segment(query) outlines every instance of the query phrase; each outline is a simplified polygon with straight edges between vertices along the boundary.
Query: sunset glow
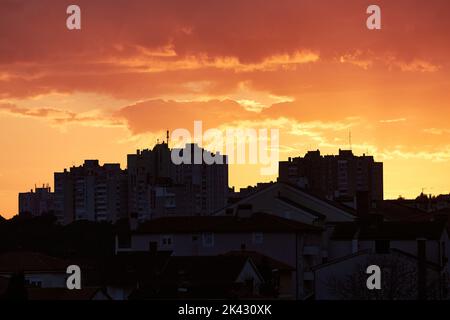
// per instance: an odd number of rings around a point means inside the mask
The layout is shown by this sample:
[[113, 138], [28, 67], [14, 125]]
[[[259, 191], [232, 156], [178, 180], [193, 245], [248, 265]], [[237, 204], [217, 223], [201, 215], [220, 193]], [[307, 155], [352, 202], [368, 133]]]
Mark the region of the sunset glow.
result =
[[[44, 183], [53, 184], [53, 172], [82, 163], [84, 159], [99, 159], [101, 163], [120, 162], [125, 169], [127, 153], [133, 153], [139, 148], [150, 148], [159, 140], [165, 139], [165, 131], [180, 128], [192, 130], [194, 121], [201, 120], [207, 128], [243, 127], [280, 129], [280, 160], [302, 155], [309, 150], [320, 149], [323, 154], [333, 154], [350, 147], [349, 132], [353, 151], [356, 155], [369, 154], [384, 163], [384, 198], [415, 197], [421, 192], [436, 194], [450, 192], [450, 2], [446, 0], [377, 0], [383, 11], [383, 29], [374, 31], [365, 28], [367, 1], [299, 0], [268, 1], [254, 0], [95, 1], [81, 0], [75, 2], [82, 8], [83, 30], [69, 31], [65, 26], [67, 1], [43, 0], [2, 0], [0, 6], [0, 214], [6, 218], [17, 214], [17, 194]], [[230, 185], [240, 187], [276, 179], [276, 175], [261, 177], [258, 165], [231, 165], [230, 170]]]

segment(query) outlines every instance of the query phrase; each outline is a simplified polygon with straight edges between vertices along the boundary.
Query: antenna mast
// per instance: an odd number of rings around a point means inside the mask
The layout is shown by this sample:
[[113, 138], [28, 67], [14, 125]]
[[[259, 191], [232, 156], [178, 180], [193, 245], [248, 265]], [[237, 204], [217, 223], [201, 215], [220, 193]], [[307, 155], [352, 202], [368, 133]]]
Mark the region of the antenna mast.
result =
[[352, 149], [352, 142], [351, 129], [349, 132], [349, 145], [351, 151]]

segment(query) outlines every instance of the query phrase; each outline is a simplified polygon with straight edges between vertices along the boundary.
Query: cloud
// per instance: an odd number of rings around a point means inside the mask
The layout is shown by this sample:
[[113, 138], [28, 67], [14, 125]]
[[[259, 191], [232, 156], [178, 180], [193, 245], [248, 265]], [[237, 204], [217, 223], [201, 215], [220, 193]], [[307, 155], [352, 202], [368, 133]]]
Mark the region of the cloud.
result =
[[401, 71], [408, 72], [419, 72], [423, 73], [428, 72], [437, 72], [441, 67], [441, 66], [433, 64], [433, 63], [420, 59], [414, 59], [413, 61], [409, 62], [401, 61], [397, 61], [391, 65], [393, 65], [399, 67]]
[[436, 162], [445, 162], [450, 161], [450, 146], [448, 145], [443, 147], [442, 151], [435, 151], [431, 150], [415, 152], [411, 151], [407, 151], [402, 148], [389, 150], [389, 149], [384, 150], [379, 153], [380, 158], [385, 160], [392, 159], [406, 159], [408, 160], [413, 159], [426, 160]]
[[213, 128], [218, 127], [224, 123], [232, 122], [242, 119], [254, 119], [259, 116], [256, 113], [245, 110], [241, 105], [234, 101], [230, 100], [215, 100], [205, 101], [183, 102], [160, 100], [149, 100], [124, 107], [114, 113], [114, 117], [118, 119], [125, 119], [131, 132], [135, 134], [139, 134], [147, 132], [154, 132], [165, 129], [172, 130], [189, 126], [193, 126], [194, 121], [202, 121], [205, 127]]
[[423, 132], [434, 135], [439, 135], [450, 134], [450, 129], [446, 129], [432, 128], [426, 128], [428, 129], [424, 129]]
[[404, 118], [399, 118], [395, 119], [391, 119], [381, 120], [378, 122], [387, 124], [392, 123], [404, 122], [408, 119]]
[[64, 110], [53, 108], [25, 108], [10, 104], [0, 104], [0, 112], [4, 112], [21, 117], [29, 117], [46, 119], [57, 125], [61, 125], [75, 123], [98, 127], [111, 127], [122, 126], [124, 125], [123, 121], [106, 116], [95, 110], [81, 113], [76, 113]]
[[255, 87], [267, 81], [271, 82], [271, 93], [290, 89], [287, 95], [292, 95], [298, 87], [299, 80], [292, 82], [292, 90], [281, 81], [274, 81], [282, 74], [293, 73], [292, 79], [302, 78], [308, 67], [330, 81], [340, 72], [328, 64], [357, 66], [370, 73], [374, 67], [393, 68], [406, 72], [435, 73], [446, 69], [450, 48], [447, 44], [447, 32], [450, 27], [450, 3], [445, 0], [432, 0], [426, 3], [418, 0], [380, 1], [384, 22], [382, 33], [372, 33], [365, 28], [366, 5], [357, 0], [349, 0], [344, 3], [286, 0], [280, 5], [279, 1], [231, 0], [225, 2], [201, 0], [149, 1], [130, 0], [104, 1], [77, 1], [82, 11], [82, 31], [70, 32], [65, 27], [66, 3], [49, 0], [35, 1], [7, 0], [0, 3], [0, 93], [0, 98], [27, 97], [54, 92], [84, 91], [143, 100], [155, 99], [168, 94], [198, 93], [199, 88], [190, 88], [186, 83], [211, 82], [201, 93], [212, 94], [230, 93], [243, 81], [250, 80]]

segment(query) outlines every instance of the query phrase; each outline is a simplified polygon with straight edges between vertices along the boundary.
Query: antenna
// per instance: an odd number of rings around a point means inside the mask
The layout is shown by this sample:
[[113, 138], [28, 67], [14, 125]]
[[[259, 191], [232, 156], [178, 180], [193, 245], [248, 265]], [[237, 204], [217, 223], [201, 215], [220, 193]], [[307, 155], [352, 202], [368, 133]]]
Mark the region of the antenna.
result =
[[351, 129], [349, 132], [349, 147], [351, 151], [352, 149], [352, 142]]

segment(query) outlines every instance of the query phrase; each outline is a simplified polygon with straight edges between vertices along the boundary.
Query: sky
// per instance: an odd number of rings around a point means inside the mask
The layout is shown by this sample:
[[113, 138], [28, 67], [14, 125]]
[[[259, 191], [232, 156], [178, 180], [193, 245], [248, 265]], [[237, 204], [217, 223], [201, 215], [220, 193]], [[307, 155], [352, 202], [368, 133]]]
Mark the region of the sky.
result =
[[[372, 2], [361, 0], [244, 0], [162, 0], [156, 1], [118, 0], [112, 1], [0, 0], [0, 214], [8, 218], [18, 212], [17, 194], [48, 182], [53, 187], [53, 172], [82, 163], [84, 159], [99, 159], [101, 163], [119, 162], [126, 168], [126, 155], [140, 148], [149, 148], [165, 138], [165, 131], [180, 128], [193, 130], [194, 120], [200, 120], [208, 128], [264, 128], [280, 130], [280, 160], [303, 155], [308, 150], [320, 149], [323, 154], [336, 154], [339, 149], [348, 149], [350, 131], [353, 152], [358, 155], [365, 153], [384, 163], [385, 198], [413, 197], [422, 192], [433, 194], [450, 193], [450, 40], [450, 0], [377, 0]], [[277, 176], [262, 176], [257, 165], [232, 165], [230, 169], [230, 184], [239, 187], [272, 180]], [[366, 28], [367, 6], [377, 4], [381, 9], [382, 30], [370, 30]], [[66, 29], [67, 7], [76, 3], [81, 9], [81, 30]]]

